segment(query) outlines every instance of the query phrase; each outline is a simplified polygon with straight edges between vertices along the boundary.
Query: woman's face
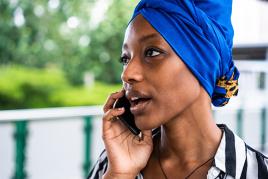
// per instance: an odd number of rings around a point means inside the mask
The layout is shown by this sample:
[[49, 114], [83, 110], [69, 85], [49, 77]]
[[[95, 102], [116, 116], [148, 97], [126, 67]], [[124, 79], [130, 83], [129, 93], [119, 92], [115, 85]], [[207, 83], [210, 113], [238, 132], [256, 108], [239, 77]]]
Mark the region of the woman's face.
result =
[[176, 54], [160, 34], [144, 19], [142, 15], [138, 15], [127, 28], [122, 49], [122, 55], [121, 60], [123, 64], [123, 71], [121, 76], [126, 94], [127, 98], [131, 101], [131, 110], [135, 117], [135, 120], [137, 127], [143, 130], [153, 129], [178, 117], [196, 100], [200, 92], [200, 87], [199, 83], [182, 61]]

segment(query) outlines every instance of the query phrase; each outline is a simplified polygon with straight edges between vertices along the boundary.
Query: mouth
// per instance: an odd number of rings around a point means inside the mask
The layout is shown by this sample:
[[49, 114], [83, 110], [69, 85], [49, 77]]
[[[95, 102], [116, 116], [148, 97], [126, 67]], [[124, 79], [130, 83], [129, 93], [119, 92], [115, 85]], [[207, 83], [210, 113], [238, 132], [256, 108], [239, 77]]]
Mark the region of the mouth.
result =
[[150, 103], [152, 98], [142, 95], [135, 95], [137, 96], [133, 96], [129, 98], [129, 101], [131, 105], [130, 109], [131, 113], [135, 116], [140, 115], [145, 112], [145, 110]]

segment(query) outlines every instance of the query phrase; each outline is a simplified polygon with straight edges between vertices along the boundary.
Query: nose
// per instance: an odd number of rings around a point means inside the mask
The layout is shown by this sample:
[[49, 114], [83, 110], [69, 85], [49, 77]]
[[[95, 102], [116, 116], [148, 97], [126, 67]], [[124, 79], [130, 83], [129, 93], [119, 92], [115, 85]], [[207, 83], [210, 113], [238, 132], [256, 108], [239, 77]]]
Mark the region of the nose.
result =
[[126, 83], [132, 84], [136, 82], [139, 82], [143, 80], [143, 68], [141, 63], [139, 59], [140, 58], [132, 58], [124, 67], [121, 76], [122, 81]]

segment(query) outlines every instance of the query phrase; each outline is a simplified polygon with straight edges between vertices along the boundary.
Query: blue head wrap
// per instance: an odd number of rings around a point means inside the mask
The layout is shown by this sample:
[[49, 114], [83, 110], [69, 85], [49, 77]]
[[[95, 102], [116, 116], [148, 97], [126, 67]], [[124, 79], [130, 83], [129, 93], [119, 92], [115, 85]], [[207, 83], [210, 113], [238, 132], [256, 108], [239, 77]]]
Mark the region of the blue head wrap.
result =
[[231, 22], [232, 0], [148, 0], [141, 0], [135, 9], [134, 13], [130, 22], [140, 13], [162, 36], [166, 40], [176, 53], [192, 72], [210, 96], [212, 99], [212, 103], [216, 106], [222, 106], [228, 103], [229, 100], [232, 96], [237, 95], [238, 89], [238, 81], [239, 73], [234, 64], [232, 58], [233, 32], [233, 28]]

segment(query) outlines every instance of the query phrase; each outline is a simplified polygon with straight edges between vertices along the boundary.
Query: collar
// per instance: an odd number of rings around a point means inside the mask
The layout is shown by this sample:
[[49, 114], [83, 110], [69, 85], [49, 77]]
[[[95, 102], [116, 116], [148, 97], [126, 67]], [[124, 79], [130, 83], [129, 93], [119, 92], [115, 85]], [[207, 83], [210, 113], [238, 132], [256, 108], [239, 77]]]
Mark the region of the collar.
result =
[[216, 167], [225, 173], [235, 178], [240, 178], [246, 158], [246, 147], [244, 141], [230, 130], [226, 125], [222, 124], [217, 124], [218, 127], [222, 130], [223, 130], [223, 135], [219, 146], [214, 159], [214, 166]]

